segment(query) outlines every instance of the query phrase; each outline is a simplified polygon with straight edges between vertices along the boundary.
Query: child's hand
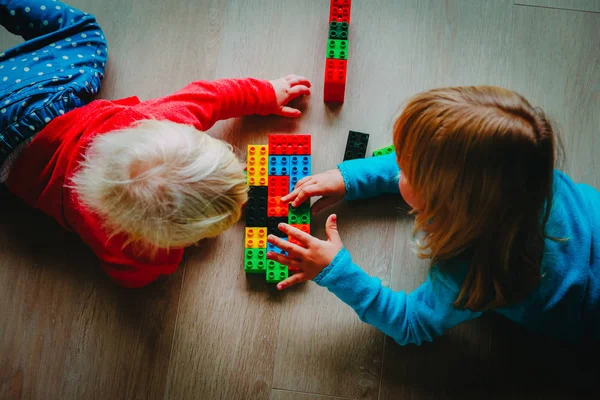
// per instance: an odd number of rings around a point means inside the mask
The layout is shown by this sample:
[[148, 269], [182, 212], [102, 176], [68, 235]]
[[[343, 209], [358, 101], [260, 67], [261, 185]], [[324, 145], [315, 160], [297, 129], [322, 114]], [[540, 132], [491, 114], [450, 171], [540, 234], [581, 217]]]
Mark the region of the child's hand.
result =
[[300, 271], [278, 284], [277, 288], [281, 290], [301, 282], [315, 278], [323, 269], [329, 265], [341, 249], [343, 245], [337, 229], [337, 218], [335, 214], [331, 214], [327, 220], [326, 224], [326, 228], [327, 241], [320, 240], [296, 228], [284, 223], [279, 224], [279, 229], [283, 232], [298, 240], [302, 244], [303, 248], [273, 235], [268, 235], [268, 242], [273, 244], [283, 250], [287, 251], [288, 256], [283, 255], [272, 252], [267, 253], [267, 258], [288, 266], [290, 270], [296, 270]]
[[311, 85], [307, 78], [295, 75], [291, 75], [275, 80], [270, 81], [276, 93], [277, 109], [272, 113], [274, 114], [292, 118], [301, 116], [301, 111], [297, 109], [286, 106], [291, 100], [302, 95], [310, 95], [310, 89]]
[[312, 215], [323, 209], [343, 199], [346, 193], [345, 183], [339, 169], [333, 169], [313, 176], [306, 177], [297, 182], [295, 189], [290, 193], [281, 199], [283, 203], [292, 202], [292, 207], [296, 207], [313, 196], [325, 196], [315, 202], [311, 209]]

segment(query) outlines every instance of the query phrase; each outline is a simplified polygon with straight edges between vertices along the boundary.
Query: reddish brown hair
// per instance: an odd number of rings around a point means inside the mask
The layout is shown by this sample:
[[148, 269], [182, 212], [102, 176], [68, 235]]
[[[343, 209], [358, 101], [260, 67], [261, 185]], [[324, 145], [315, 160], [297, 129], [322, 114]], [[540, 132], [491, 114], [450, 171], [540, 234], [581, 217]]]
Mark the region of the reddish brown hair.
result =
[[399, 165], [402, 172], [425, 206], [416, 213], [415, 234], [420, 231], [425, 235], [418, 248], [420, 257], [429, 258], [444, 269], [447, 260], [459, 256], [468, 256], [470, 266], [454, 305], [462, 309], [480, 310], [510, 305], [526, 296], [541, 279], [540, 265], [545, 235], [544, 231], [551, 204], [556, 141], [551, 125], [541, 110], [534, 108], [524, 97], [510, 90], [488, 86], [435, 89], [419, 94], [410, 100], [394, 125], [394, 141]]

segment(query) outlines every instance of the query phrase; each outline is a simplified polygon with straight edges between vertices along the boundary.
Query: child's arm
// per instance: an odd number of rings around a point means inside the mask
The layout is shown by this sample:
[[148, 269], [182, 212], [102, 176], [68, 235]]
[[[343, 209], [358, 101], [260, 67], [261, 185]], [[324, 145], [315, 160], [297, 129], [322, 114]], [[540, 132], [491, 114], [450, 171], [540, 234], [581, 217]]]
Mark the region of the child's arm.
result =
[[305, 78], [292, 75], [273, 81], [259, 80], [251, 78], [241, 79], [222, 79], [214, 81], [196, 81], [169, 96], [142, 102], [135, 109], [149, 118], [160, 119], [167, 119], [171, 121], [195, 126], [199, 130], [205, 131], [212, 127], [217, 121], [244, 115], [258, 114], [262, 115], [275, 114], [290, 117], [297, 117], [301, 115], [300, 111], [286, 106], [289, 101], [304, 94], [310, 94], [310, 82]]
[[339, 298], [354, 309], [361, 320], [375, 326], [402, 345], [410, 343], [420, 344], [424, 341], [431, 341], [434, 336], [441, 335], [449, 328], [463, 321], [477, 317], [482, 313], [455, 309], [452, 304], [458, 293], [458, 288], [447, 282], [441, 274], [429, 279], [412, 293], [396, 292], [383, 286], [378, 278], [368, 276], [361, 268], [352, 263], [350, 255], [344, 248], [338, 233], [336, 215], [330, 215], [326, 225], [327, 241], [319, 240], [287, 224], [280, 224], [279, 229], [298, 240], [303, 247], [269, 234], [268, 241], [283, 250], [287, 251], [287, 256], [269, 252], [267, 257], [291, 268], [298, 269], [298, 273], [278, 284], [280, 290], [305, 280], [313, 279], [318, 284], [327, 288]]
[[339, 164], [337, 169], [331, 170], [312, 176], [306, 177], [300, 180], [292, 192], [281, 199], [284, 203], [291, 202], [293, 207], [297, 207], [313, 196], [324, 196], [314, 203], [311, 210], [314, 214], [344, 198], [349, 201], [378, 195], [386, 193], [399, 193], [399, 169], [396, 163], [394, 153], [389, 155], [365, 159], [350, 160]]
[[387, 193], [399, 194], [399, 175], [400, 171], [396, 162], [396, 155], [394, 153], [383, 156], [345, 161], [337, 166], [340, 171], [344, 180], [346, 191], [345, 200], [355, 200], [363, 198], [371, 197]]
[[382, 285], [378, 278], [369, 276], [358, 266], [352, 262], [350, 254], [346, 249], [342, 249], [334, 259], [313, 281], [326, 288], [355, 310], [361, 320], [374, 326], [391, 337], [400, 345], [411, 344], [419, 345], [425, 341], [432, 341], [434, 337], [444, 334], [448, 329], [464, 321], [478, 317], [482, 313], [456, 309], [451, 305], [459, 293], [450, 287], [440, 275], [428, 277], [426, 282], [409, 294], [401, 291], [396, 292]]

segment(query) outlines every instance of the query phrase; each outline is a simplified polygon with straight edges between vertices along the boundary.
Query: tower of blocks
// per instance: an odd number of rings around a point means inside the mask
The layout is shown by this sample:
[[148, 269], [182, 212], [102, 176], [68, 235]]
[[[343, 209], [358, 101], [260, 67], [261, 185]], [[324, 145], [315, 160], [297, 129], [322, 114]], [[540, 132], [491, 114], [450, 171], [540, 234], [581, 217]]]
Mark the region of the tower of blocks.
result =
[[350, 19], [351, 4], [351, 0], [330, 0], [329, 25], [329, 29], [326, 60], [324, 84], [324, 101], [341, 103], [344, 102], [347, 70], [348, 48], [348, 39]]
[[311, 135], [271, 134], [268, 140], [268, 145], [248, 145], [246, 177], [249, 188], [249, 197], [246, 206], [246, 220], [244, 252], [244, 270], [248, 273], [256, 273], [265, 274], [267, 283], [277, 283], [287, 278], [290, 272], [288, 267], [266, 258], [266, 252], [271, 251], [282, 254], [287, 253], [267, 242], [267, 235], [272, 234], [290, 242], [295, 242], [277, 228], [280, 222], [286, 222], [310, 234], [310, 205], [308, 201], [297, 208], [282, 204], [281, 198], [291, 192], [299, 180], [311, 174]]

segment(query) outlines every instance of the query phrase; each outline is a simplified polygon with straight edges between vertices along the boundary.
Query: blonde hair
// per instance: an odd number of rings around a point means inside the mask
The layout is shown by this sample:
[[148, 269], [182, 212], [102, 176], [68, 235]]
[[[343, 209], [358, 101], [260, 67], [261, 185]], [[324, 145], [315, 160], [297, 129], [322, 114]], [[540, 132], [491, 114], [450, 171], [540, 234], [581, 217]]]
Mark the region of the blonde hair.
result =
[[417, 213], [414, 234], [423, 234], [423, 241], [418, 247], [419, 257], [432, 259], [432, 264], [449, 267], [448, 259], [460, 257], [470, 265], [454, 305], [460, 308], [476, 310], [510, 305], [526, 296], [541, 279], [540, 266], [544, 243], [546, 222], [550, 213], [555, 156], [555, 137], [552, 127], [541, 110], [532, 107], [524, 97], [510, 90], [488, 86], [435, 89], [419, 94], [410, 100], [394, 124], [394, 142], [400, 169], [424, 205]]
[[241, 208], [247, 199], [247, 189], [243, 166], [236, 157], [230, 145], [190, 126], [167, 121], [144, 120], [129, 128], [94, 137], [79, 168], [72, 180], [73, 187], [82, 202], [103, 218], [104, 223], [111, 236], [124, 233], [129, 239], [127, 243], [135, 243], [148, 250], [159, 248], [184, 247], [195, 243], [204, 238], [216, 236], [237, 221], [241, 215]]

